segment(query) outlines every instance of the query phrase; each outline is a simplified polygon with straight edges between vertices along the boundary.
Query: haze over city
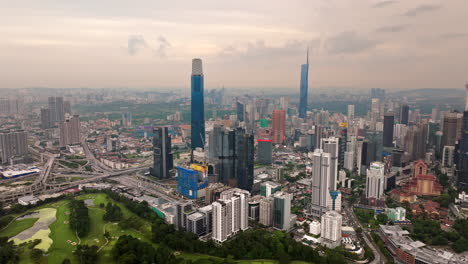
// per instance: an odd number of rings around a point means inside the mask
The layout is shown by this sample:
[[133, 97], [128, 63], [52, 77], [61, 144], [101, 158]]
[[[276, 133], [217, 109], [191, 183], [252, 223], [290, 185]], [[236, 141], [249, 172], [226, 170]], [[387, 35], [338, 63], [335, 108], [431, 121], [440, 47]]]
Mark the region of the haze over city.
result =
[[0, 9], [0, 131], [0, 263], [11, 264], [323, 264], [468, 264], [468, 27], [467, 21], [468, 1], [416, 0], [292, 0], [216, 1], [212, 0], [134, 1], [113, 0], [91, 1], [12, 1]]
[[88, 87], [93, 88], [188, 88], [191, 58], [198, 57], [203, 58], [207, 88], [259, 88], [275, 90], [295, 88], [299, 83], [298, 65], [305, 62], [305, 49], [310, 46], [310, 89], [333, 87], [360, 88], [383, 87], [390, 89], [443, 88], [462, 88], [467, 79], [468, 68], [464, 65], [468, 59], [466, 50], [468, 39], [467, 2], [462, 0], [444, 1], [440, 0], [384, 1], [309, 1], [216, 1], [212, 0], [192, 1], [49, 1], [4, 1], [0, 18], [1, 28], [0, 58], [1, 88], [49, 87], [54, 88]]

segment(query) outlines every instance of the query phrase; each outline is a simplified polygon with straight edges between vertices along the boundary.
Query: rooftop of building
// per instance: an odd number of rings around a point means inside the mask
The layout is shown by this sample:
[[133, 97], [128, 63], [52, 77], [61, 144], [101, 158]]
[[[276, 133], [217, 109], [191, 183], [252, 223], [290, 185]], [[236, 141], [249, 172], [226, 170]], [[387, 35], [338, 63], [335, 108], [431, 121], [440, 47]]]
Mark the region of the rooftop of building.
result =
[[456, 255], [446, 251], [442, 250], [438, 250], [431, 248], [427, 247], [423, 242], [419, 241], [415, 241], [409, 236], [409, 232], [403, 229], [399, 226], [380, 225], [380, 230], [388, 237], [389, 241], [394, 244], [407, 253], [412, 255], [429, 263], [436, 264], [468, 264], [460, 255]]

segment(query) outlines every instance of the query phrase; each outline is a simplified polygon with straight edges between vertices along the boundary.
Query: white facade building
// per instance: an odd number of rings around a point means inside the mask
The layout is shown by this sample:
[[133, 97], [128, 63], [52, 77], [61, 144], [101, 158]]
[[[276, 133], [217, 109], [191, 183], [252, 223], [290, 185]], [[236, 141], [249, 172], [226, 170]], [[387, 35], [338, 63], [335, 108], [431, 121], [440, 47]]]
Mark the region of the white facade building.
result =
[[273, 196], [274, 200], [273, 215], [273, 227], [282, 230], [289, 230], [291, 227], [291, 202], [293, 198], [293, 194], [288, 193], [280, 191], [282, 192], [276, 192]]
[[322, 241], [323, 245], [330, 248], [334, 248], [340, 245], [342, 236], [341, 235], [342, 219], [342, 215], [335, 211], [327, 211], [321, 218], [321, 233]]
[[313, 221], [309, 224], [309, 233], [316, 236], [319, 235], [320, 235], [321, 231], [321, 223], [318, 221], [315, 220]]
[[222, 192], [218, 201], [212, 203], [213, 209], [213, 231], [212, 236], [213, 240], [221, 243], [227, 240], [231, 236], [239, 232], [239, 231], [248, 229], [248, 199], [251, 194], [247, 191], [236, 188]]
[[348, 122], [353, 120], [355, 115], [355, 105], [348, 105], [347, 110], [347, 114]]
[[370, 169], [367, 169], [366, 186], [366, 198], [370, 198], [381, 199], [383, 196], [384, 192], [385, 178], [384, 171], [385, 167], [384, 163], [380, 162], [372, 162], [370, 165]]
[[259, 223], [265, 226], [270, 226], [272, 225], [273, 217], [273, 198], [271, 197], [264, 197], [260, 202], [260, 208]]
[[329, 190], [336, 187], [336, 182], [334, 181], [337, 177], [332, 176], [330, 169], [331, 163], [331, 156], [329, 153], [325, 153], [322, 149], [316, 149], [312, 155], [312, 160], [313, 164], [312, 171], [312, 184], [311, 209], [310, 207], [311, 214], [317, 217], [320, 217], [327, 207], [327, 199], [329, 194]]
[[442, 160], [442, 166], [445, 167], [449, 167], [447, 168], [453, 167], [454, 163], [455, 146], [445, 146], [443, 147]]

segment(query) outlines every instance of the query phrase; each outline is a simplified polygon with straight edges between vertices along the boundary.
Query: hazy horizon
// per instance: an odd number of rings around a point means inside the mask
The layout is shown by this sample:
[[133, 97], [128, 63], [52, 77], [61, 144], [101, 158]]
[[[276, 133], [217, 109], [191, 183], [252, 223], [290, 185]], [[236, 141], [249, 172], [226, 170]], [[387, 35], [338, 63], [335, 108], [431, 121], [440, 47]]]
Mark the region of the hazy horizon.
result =
[[398, 90], [444, 87], [461, 90], [468, 81], [468, 67], [464, 65], [468, 58], [468, 23], [465, 18], [468, 2], [461, 0], [367, 1], [324, 0], [318, 1], [250, 1], [222, 2], [213, 0], [164, 2], [96, 1], [86, 0], [75, 2], [48, 0], [11, 2], [3, 6], [0, 21], [5, 26], [0, 29], [2, 36], [0, 59], [1, 88], [44, 87], [48, 88], [87, 87], [154, 89], [184, 89], [190, 86], [191, 58], [202, 58], [206, 89], [223, 87], [240, 89], [281, 90], [299, 89], [300, 65], [306, 62], [306, 47], [310, 47], [309, 88], [318, 89], [336, 88], [364, 90], [375, 87]]

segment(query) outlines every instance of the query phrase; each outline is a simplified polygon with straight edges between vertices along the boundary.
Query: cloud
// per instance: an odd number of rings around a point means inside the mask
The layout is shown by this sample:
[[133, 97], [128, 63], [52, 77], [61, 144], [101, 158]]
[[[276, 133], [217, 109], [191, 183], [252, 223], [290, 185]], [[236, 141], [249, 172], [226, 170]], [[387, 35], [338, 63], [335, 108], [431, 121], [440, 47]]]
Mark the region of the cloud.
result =
[[142, 35], [130, 35], [128, 39], [128, 43], [127, 50], [129, 54], [133, 56], [134, 55], [139, 51], [147, 47], [147, 44], [145, 40]]
[[440, 38], [445, 39], [455, 39], [464, 38], [468, 38], [468, 33], [450, 33], [448, 34], [444, 34], [440, 35]]
[[375, 30], [375, 32], [382, 33], [393, 33], [400, 32], [406, 30], [406, 28], [410, 25], [404, 24], [400, 24], [402, 25], [393, 25], [380, 27]]
[[346, 31], [332, 37], [327, 40], [325, 45], [328, 52], [332, 54], [355, 53], [359, 53], [365, 50], [373, 49], [378, 43], [378, 41], [366, 38], [359, 35], [353, 31]]
[[415, 16], [419, 15], [423, 13], [429, 12], [437, 10], [441, 8], [441, 6], [435, 5], [421, 5], [417, 7], [410, 9], [406, 12], [405, 11], [404, 15], [409, 16]]
[[396, 1], [388, 0], [387, 1], [383, 1], [375, 3], [372, 7], [375, 8], [382, 8], [393, 4], [397, 2]]
[[159, 36], [157, 40], [158, 44], [157, 53], [161, 58], [165, 58], [167, 56], [166, 51], [171, 45], [169, 41], [164, 37], [163, 36]]
[[301, 40], [292, 40], [286, 41], [283, 45], [275, 46], [271, 46], [266, 44], [264, 40], [259, 40], [255, 42], [250, 42], [244, 45], [240, 46], [234, 46], [230, 45], [223, 48], [219, 55], [222, 57], [229, 56], [253, 59], [268, 59], [286, 57], [305, 56], [307, 47], [312, 51], [319, 47], [320, 43], [319, 39], [309, 41]]

